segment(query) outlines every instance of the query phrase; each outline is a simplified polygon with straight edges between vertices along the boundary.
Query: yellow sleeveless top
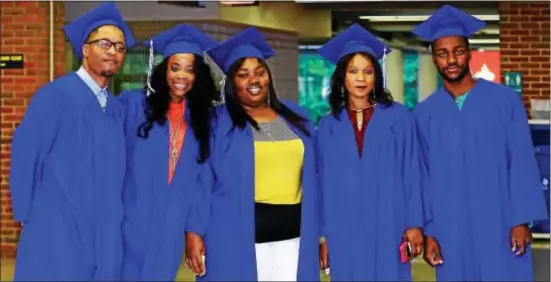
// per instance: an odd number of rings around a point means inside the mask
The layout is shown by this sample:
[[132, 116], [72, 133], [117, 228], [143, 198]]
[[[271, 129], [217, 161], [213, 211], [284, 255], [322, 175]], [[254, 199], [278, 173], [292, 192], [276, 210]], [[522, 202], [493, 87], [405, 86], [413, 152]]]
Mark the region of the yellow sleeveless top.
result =
[[[270, 123], [272, 128], [265, 130], [266, 132], [262, 138], [261, 133], [255, 134], [254, 148], [255, 158], [255, 202], [270, 204], [297, 204], [301, 202], [302, 196], [301, 180], [304, 151], [304, 146], [302, 140], [295, 135], [282, 120], [278, 118], [274, 122]], [[261, 128], [265, 128], [262, 124], [258, 124]]]

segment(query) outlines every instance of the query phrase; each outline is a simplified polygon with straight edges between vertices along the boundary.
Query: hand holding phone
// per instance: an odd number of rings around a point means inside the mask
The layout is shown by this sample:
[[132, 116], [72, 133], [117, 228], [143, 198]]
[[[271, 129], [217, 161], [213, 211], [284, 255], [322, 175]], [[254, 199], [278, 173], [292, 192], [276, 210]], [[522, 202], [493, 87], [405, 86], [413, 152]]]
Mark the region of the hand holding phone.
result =
[[411, 248], [411, 244], [408, 242], [404, 241], [400, 246], [400, 255], [401, 261], [402, 263], [406, 263], [410, 261], [411, 255], [412, 253]]
[[325, 268], [327, 269], [323, 269], [323, 271], [326, 276], [330, 276], [330, 268]]

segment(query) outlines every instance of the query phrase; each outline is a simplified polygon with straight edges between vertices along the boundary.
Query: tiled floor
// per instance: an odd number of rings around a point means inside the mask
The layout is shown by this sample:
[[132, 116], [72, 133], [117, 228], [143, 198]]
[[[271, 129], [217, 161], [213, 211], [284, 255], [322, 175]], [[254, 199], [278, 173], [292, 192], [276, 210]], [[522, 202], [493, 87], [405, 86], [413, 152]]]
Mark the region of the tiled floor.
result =
[[[413, 264], [413, 275], [414, 281], [434, 281], [434, 274], [431, 268], [427, 266], [424, 262], [420, 261], [414, 261]], [[1, 264], [1, 281], [11, 281], [13, 276], [14, 260], [10, 259], [2, 259]], [[194, 276], [182, 265], [179, 272], [177, 277], [177, 281], [194, 281]], [[331, 281], [326, 275], [321, 275], [323, 281]]]
[[[549, 259], [550, 254], [549, 251], [549, 242], [543, 243], [535, 244], [534, 249], [534, 261], [535, 281], [549, 281], [550, 268]], [[434, 271], [420, 259], [413, 262], [412, 270], [413, 280], [416, 281], [434, 281]], [[13, 276], [14, 260], [10, 259], [2, 259], [1, 264], [0, 275], [1, 281], [11, 281]], [[194, 276], [182, 265], [177, 277], [177, 281], [194, 281]], [[322, 274], [322, 281], [330, 281], [328, 277]]]
[[[420, 261], [413, 262], [413, 271], [414, 281], [434, 281], [434, 275], [432, 270], [424, 262]], [[13, 276], [14, 260], [10, 259], [2, 259], [1, 264], [1, 271], [0, 273], [1, 281], [11, 281]], [[182, 265], [179, 272], [177, 276], [177, 281], [194, 281], [194, 277], [189, 270]], [[322, 281], [330, 281], [329, 277], [321, 274]]]

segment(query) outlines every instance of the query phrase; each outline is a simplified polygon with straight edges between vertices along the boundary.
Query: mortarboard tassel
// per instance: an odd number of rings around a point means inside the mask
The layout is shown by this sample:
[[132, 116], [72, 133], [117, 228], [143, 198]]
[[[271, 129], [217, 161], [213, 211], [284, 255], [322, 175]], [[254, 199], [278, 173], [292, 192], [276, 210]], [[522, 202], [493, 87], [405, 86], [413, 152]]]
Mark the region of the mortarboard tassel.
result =
[[382, 66], [383, 84], [383, 89], [386, 89], [386, 58], [387, 54], [386, 53], [387, 49], [386, 44], [384, 47], [382, 61]]
[[225, 90], [226, 75], [224, 75], [223, 74], [222, 79], [220, 82], [220, 97], [221, 99], [220, 104], [224, 104], [225, 102], [225, 93], [224, 88]]
[[152, 87], [150, 81], [151, 83], [151, 78], [152, 74], [153, 66], [155, 60], [153, 44], [153, 40], [152, 37], [150, 41], [149, 58], [149, 63], [147, 77], [147, 88], [146, 95], [147, 97], [151, 95], [153, 93], [155, 93], [155, 91]]

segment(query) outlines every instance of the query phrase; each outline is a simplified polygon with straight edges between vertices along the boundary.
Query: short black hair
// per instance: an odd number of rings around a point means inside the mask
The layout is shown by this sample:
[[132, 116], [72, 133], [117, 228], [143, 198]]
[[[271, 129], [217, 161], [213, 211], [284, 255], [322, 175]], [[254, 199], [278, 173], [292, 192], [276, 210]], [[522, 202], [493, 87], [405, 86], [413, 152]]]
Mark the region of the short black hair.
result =
[[[124, 32], [120, 27], [113, 24], [108, 24], [104, 25], [101, 25], [93, 29], [88, 35], [85, 42], [88, 42], [93, 35], [95, 35], [101, 27], [108, 26], [113, 26], [119, 29], [124, 35]], [[126, 38], [125, 39], [126, 41]]]
[[[467, 37], [462, 36], [460, 37], [464, 40], [466, 48], [469, 50], [470, 50], [470, 45], [469, 41]], [[435, 50], [434, 47], [434, 41], [430, 43], [429, 46], [431, 53], [434, 55]]]

